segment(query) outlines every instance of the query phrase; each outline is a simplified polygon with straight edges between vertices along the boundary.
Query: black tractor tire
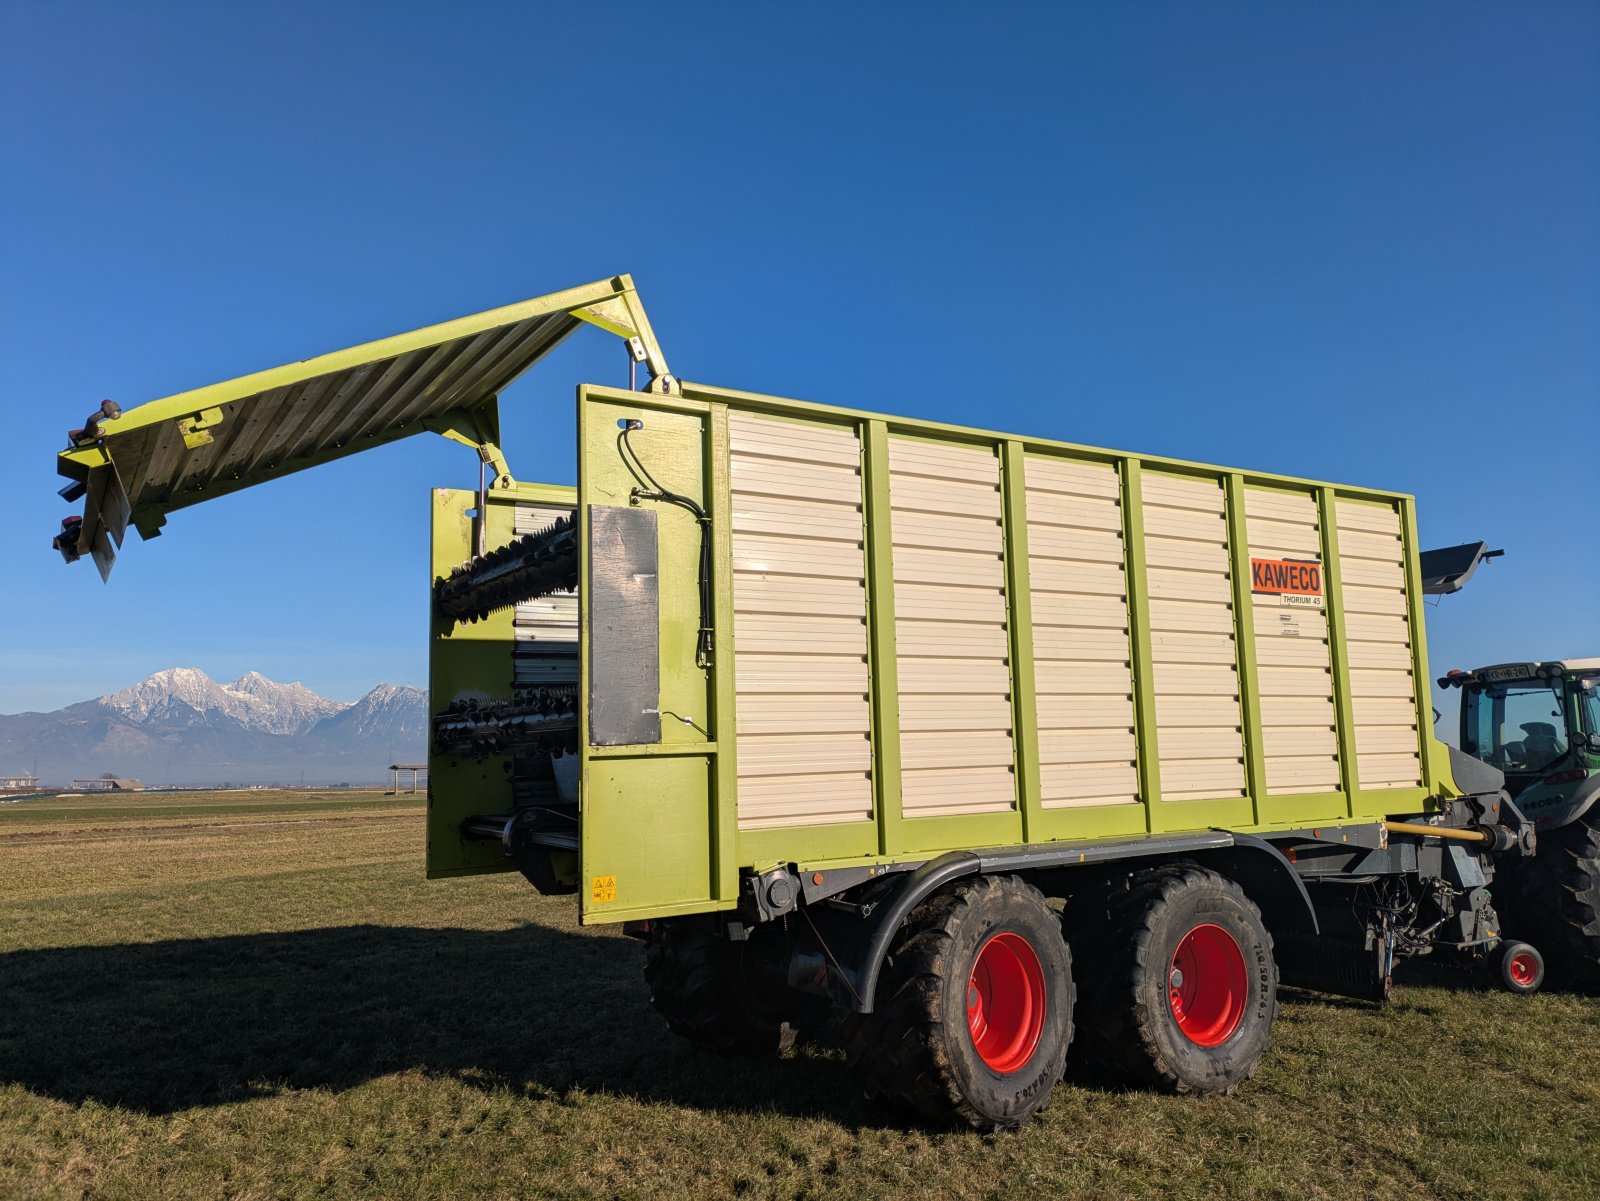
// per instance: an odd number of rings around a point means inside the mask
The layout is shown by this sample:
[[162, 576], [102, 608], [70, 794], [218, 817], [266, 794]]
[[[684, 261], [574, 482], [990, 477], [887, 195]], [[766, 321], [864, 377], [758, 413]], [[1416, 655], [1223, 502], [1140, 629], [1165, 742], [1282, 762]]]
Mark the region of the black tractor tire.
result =
[[845, 1052], [862, 1079], [867, 1097], [897, 1105], [930, 1123], [990, 1131], [1018, 1126], [1044, 1107], [1062, 1074], [1073, 1029], [1074, 992], [1069, 954], [1057, 917], [1038, 890], [1013, 876], [980, 876], [961, 880], [916, 906], [898, 932], [876, 989], [874, 1011], [851, 1023]]
[[1536, 855], [1504, 868], [1496, 893], [1497, 908], [1502, 911], [1508, 935], [1536, 940], [1558, 983], [1600, 992], [1600, 810], [1592, 810], [1576, 821], [1557, 830], [1539, 831]]
[[731, 941], [706, 920], [690, 918], [652, 922], [647, 945], [644, 974], [651, 991], [652, 1004], [673, 1032], [699, 1047], [722, 1054], [748, 1056], [773, 1055], [797, 1046], [826, 1024], [832, 1004], [827, 999], [787, 987], [781, 974], [788, 955], [782, 931], [775, 927], [756, 927], [745, 940]]
[[1493, 954], [1491, 964], [1496, 982], [1502, 989], [1519, 994], [1531, 994], [1538, 991], [1545, 978], [1545, 964], [1541, 953], [1528, 943], [1512, 940], [1502, 941]]
[[1080, 1048], [1087, 1061], [1132, 1084], [1179, 1093], [1228, 1093], [1254, 1073], [1268, 1046], [1277, 1009], [1277, 973], [1271, 938], [1258, 909], [1234, 882], [1215, 872], [1186, 863], [1155, 868], [1135, 876], [1126, 890], [1111, 890], [1101, 912], [1069, 906], [1066, 919], [1072, 934], [1079, 998]]

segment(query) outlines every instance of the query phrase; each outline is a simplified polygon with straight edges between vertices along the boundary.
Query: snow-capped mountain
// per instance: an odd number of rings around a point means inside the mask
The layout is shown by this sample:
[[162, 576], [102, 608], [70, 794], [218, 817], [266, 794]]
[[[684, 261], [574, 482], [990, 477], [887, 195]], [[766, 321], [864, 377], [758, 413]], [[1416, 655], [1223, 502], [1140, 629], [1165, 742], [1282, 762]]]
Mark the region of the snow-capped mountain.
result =
[[178, 729], [232, 724], [265, 733], [291, 735], [307, 732], [320, 721], [351, 708], [351, 704], [322, 698], [300, 683], [280, 684], [252, 671], [231, 684], [218, 684], [198, 669], [178, 667], [159, 672], [131, 687], [98, 699], [99, 703], [138, 725]]
[[320, 720], [316, 732], [329, 737], [384, 737], [411, 741], [423, 739], [427, 728], [426, 693], [413, 687], [381, 684], [371, 690], [356, 703], [346, 706]]
[[0, 715], [0, 773], [36, 771], [49, 784], [107, 773], [141, 778], [147, 784], [379, 782], [391, 761], [420, 761], [426, 754], [427, 702], [423, 689], [381, 683], [355, 703], [324, 698], [299, 683], [278, 683], [254, 671], [229, 684], [220, 684], [198, 669], [178, 667], [161, 671], [130, 687], [50, 713]]

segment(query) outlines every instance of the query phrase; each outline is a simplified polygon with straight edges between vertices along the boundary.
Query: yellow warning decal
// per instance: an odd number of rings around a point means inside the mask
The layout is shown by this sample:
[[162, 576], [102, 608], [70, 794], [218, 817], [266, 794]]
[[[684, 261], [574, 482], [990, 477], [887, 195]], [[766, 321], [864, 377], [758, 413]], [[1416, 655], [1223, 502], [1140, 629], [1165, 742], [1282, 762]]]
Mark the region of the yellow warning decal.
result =
[[615, 875], [600, 875], [592, 877], [591, 896], [591, 902], [596, 903], [614, 902], [617, 897], [617, 881]]

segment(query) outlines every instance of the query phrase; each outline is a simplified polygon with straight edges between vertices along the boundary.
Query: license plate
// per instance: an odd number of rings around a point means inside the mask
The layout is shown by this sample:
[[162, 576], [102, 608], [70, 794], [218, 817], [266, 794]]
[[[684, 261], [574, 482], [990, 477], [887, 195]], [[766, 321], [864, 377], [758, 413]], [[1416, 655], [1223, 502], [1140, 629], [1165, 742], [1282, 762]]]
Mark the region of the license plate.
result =
[[1532, 665], [1513, 665], [1486, 669], [1481, 673], [1484, 679], [1489, 682], [1502, 682], [1533, 678], [1535, 673]]

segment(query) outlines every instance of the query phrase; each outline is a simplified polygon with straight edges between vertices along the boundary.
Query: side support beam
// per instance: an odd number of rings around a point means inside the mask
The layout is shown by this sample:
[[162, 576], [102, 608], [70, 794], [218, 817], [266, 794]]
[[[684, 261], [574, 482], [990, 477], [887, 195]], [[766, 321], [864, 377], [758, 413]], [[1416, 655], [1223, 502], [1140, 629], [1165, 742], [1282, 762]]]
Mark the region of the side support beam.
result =
[[1254, 604], [1251, 586], [1251, 560], [1246, 515], [1246, 495], [1243, 477], [1236, 473], [1225, 476], [1227, 528], [1231, 558], [1232, 595], [1235, 617], [1236, 661], [1240, 692], [1246, 788], [1252, 802], [1255, 819], [1258, 823], [1264, 820], [1263, 809], [1267, 791], [1261, 700], [1254, 623]]
[[1138, 788], [1145, 812], [1147, 830], [1151, 830], [1161, 793], [1148, 575], [1145, 548], [1141, 461], [1131, 456], [1122, 463], [1122, 499], [1128, 611], [1131, 631], [1132, 668], [1138, 756]]
[[902, 844], [901, 752], [898, 701], [899, 694], [888, 439], [886, 422], [869, 421], [862, 424], [864, 513], [868, 602], [869, 666], [872, 683], [872, 735], [874, 803], [878, 821], [879, 854], [893, 854]]
[[1321, 487], [1316, 490], [1322, 551], [1326, 613], [1334, 686], [1341, 785], [1345, 796], [1347, 813], [1353, 814], [1359, 779], [1354, 713], [1350, 687], [1349, 656], [1343, 596], [1336, 493], [1331, 488]]
[[1008, 635], [1011, 670], [1014, 761], [1022, 819], [1022, 834], [1024, 842], [1043, 837], [1042, 785], [1038, 749], [1037, 693], [1034, 660], [1025, 467], [1023, 443], [1013, 440], [1001, 444], [1006, 593], [1009, 607]]

